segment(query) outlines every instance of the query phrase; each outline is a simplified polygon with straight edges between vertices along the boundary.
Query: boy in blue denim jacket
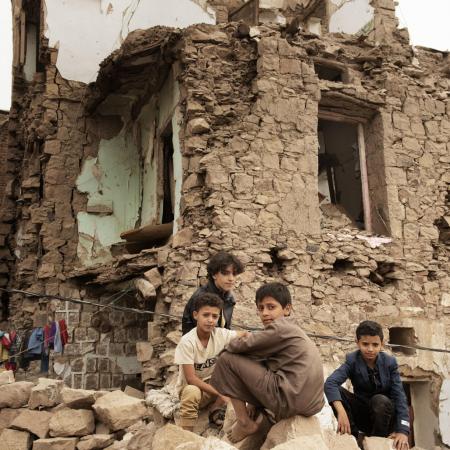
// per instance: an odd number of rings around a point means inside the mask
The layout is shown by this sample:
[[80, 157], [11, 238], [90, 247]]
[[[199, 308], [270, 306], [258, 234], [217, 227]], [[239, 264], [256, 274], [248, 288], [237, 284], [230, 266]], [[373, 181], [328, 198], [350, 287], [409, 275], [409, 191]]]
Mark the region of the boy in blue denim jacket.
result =
[[[397, 450], [403, 450], [408, 449], [408, 438], [410, 429], [408, 404], [398, 370], [396, 358], [382, 351], [384, 338], [382, 328], [378, 323], [371, 321], [364, 321], [356, 328], [356, 334], [358, 350], [346, 355], [346, 361], [328, 377], [325, 383], [325, 394], [338, 420], [338, 432], [351, 434], [360, 439], [363, 435], [386, 437], [394, 438], [394, 445]], [[354, 393], [350, 392], [341, 386], [348, 378], [352, 381]]]

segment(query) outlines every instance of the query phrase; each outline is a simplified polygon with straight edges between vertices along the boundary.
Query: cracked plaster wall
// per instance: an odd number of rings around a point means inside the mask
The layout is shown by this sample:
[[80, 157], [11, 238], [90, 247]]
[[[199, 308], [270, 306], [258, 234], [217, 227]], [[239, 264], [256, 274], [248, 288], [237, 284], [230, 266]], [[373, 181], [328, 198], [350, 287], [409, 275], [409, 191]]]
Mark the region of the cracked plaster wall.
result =
[[58, 55], [56, 65], [63, 78], [89, 83], [95, 80], [100, 63], [113, 51], [119, 47], [130, 32], [137, 29], [145, 29], [155, 26], [165, 26], [183, 28], [196, 23], [215, 23], [215, 14], [212, 9], [193, 0], [166, 0], [162, 2], [158, 0], [69, 0], [45, 0], [45, 35], [49, 40], [49, 46], [58, 48]]
[[101, 139], [98, 145], [98, 153], [96, 157], [90, 156], [84, 160], [81, 172], [77, 180], [77, 189], [88, 196], [86, 211], [80, 211], [77, 216], [79, 238], [77, 252], [80, 262], [85, 265], [109, 262], [112, 257], [110, 251], [111, 245], [124, 241], [120, 238], [120, 233], [144, 225], [161, 223], [162, 207], [158, 203], [158, 156], [156, 148], [159, 137], [170, 123], [172, 130], [174, 154], [175, 203], [174, 207], [175, 231], [180, 205], [182, 175], [180, 145], [178, 137], [182, 120], [178, 106], [180, 99], [179, 87], [172, 69], [160, 92], [151, 98], [142, 108], [138, 118], [134, 121], [130, 117], [130, 111], [137, 97], [124, 95], [119, 98], [113, 95], [105, 99], [97, 111], [106, 118], [121, 114], [122, 127], [117, 135], [109, 139]]

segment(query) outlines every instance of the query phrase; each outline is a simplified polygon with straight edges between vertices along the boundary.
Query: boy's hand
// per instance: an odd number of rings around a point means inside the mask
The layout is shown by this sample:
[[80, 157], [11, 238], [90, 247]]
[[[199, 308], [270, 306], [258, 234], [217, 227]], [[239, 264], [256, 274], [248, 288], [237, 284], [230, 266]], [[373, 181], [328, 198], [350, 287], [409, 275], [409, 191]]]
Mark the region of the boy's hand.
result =
[[408, 436], [402, 433], [392, 433], [389, 437], [395, 440], [393, 444], [394, 446], [397, 450], [404, 450], [409, 449]]
[[337, 431], [342, 434], [351, 434], [351, 429], [349, 420], [347, 414], [345, 410], [338, 413], [338, 424]]

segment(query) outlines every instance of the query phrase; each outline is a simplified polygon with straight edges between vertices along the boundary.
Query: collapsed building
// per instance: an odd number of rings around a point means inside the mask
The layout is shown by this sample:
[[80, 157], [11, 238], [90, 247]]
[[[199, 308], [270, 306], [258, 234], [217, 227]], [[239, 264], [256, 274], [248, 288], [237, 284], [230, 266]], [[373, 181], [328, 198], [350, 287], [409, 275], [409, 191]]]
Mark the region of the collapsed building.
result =
[[[413, 416], [414, 441], [418, 446], [450, 445], [449, 417], [450, 405], [450, 354], [410, 348], [416, 346], [446, 350], [450, 331], [449, 189], [450, 183], [449, 54], [409, 45], [407, 30], [398, 29], [393, 0], [263, 0], [167, 1], [167, 14], [150, 2], [73, 2], [13, 0], [14, 44], [12, 105], [7, 123], [2, 118], [0, 148], [4, 163], [0, 170], [0, 279], [3, 328], [30, 329], [64, 318], [70, 337], [63, 354], [52, 355], [49, 372], [75, 388], [110, 389], [138, 380], [157, 388], [174, 372], [173, 353], [179, 334], [179, 320], [185, 302], [206, 276], [206, 261], [218, 250], [230, 250], [247, 265], [236, 290], [235, 324], [245, 327], [258, 325], [253, 300], [255, 290], [265, 281], [281, 280], [289, 285], [294, 301], [294, 316], [309, 333], [350, 338], [359, 321], [370, 318], [381, 322], [395, 351]], [[332, 370], [352, 347], [352, 343], [316, 338], [328, 372]], [[108, 305], [130, 307], [138, 311], [111, 309]]]

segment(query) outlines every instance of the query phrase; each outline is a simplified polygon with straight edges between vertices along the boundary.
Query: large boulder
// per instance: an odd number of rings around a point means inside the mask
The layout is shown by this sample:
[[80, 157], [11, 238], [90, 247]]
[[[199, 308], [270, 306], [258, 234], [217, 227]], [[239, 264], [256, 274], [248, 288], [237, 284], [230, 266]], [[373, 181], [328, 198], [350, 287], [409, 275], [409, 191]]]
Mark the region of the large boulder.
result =
[[380, 437], [365, 437], [363, 441], [363, 444], [364, 450], [392, 450], [393, 448], [393, 441], [394, 440]]
[[20, 431], [9, 429], [4, 429], [0, 435], [0, 450], [29, 450], [31, 443], [31, 435], [27, 432]]
[[120, 391], [114, 391], [106, 394], [97, 400], [93, 406], [94, 411], [99, 419], [108, 426], [111, 431], [123, 430], [149, 413], [143, 401], [127, 395]]
[[175, 450], [178, 446], [182, 444], [184, 445], [183, 449], [195, 449], [205, 441], [205, 438], [201, 437], [194, 433], [185, 430], [175, 425], [167, 424], [155, 433], [152, 446], [152, 450]]
[[307, 436], [322, 436], [322, 433], [319, 421], [316, 416], [306, 417], [298, 415], [290, 418], [281, 420], [271, 428], [267, 436], [266, 440], [260, 450], [267, 450], [294, 439]]
[[[114, 435], [106, 434], [95, 434], [91, 435], [85, 436], [80, 439], [77, 445], [77, 450], [96, 450], [103, 449], [107, 447], [113, 443], [114, 439]], [[141, 450], [147, 447], [140, 447]]]
[[14, 372], [11, 370], [3, 370], [1, 371], [0, 372], [0, 386], [2, 385], [14, 383], [15, 379], [14, 376]]
[[151, 448], [152, 443], [157, 429], [155, 424], [152, 422], [147, 425], [141, 429], [136, 432], [130, 440], [127, 446], [127, 450], [139, 450], [144, 449]]
[[61, 401], [61, 391], [64, 386], [64, 382], [61, 380], [57, 380], [45, 378], [39, 378], [37, 385], [32, 388], [31, 393], [28, 404], [29, 409], [35, 409], [43, 407], [52, 407], [58, 405]]
[[0, 408], [19, 408], [27, 404], [29, 400], [32, 388], [33, 388], [34, 384], [30, 382], [20, 381], [22, 382], [17, 382], [0, 386]]
[[298, 437], [294, 439], [287, 441], [272, 448], [272, 450], [329, 450], [323, 439], [321, 434], [313, 434], [315, 435], [310, 435]]
[[95, 402], [99, 398], [106, 393], [101, 391], [79, 389], [75, 389], [64, 387], [61, 391], [61, 402], [65, 404], [68, 407], [76, 409], [83, 408], [90, 408]]
[[337, 434], [331, 430], [325, 430], [324, 434], [325, 438], [325, 442], [326, 442], [330, 450], [359, 450], [359, 447], [357, 443], [355, 438], [351, 435], [347, 434]]
[[62, 409], [62, 410], [55, 412], [51, 419], [49, 425], [51, 437], [59, 437], [82, 436], [93, 434], [95, 427], [95, 421], [93, 412], [90, 410], [84, 410]]
[[41, 438], [47, 437], [49, 429], [49, 424], [52, 414], [48, 412], [44, 411], [35, 411], [26, 409], [21, 412], [13, 421], [11, 424], [11, 428], [27, 431]]
[[56, 438], [40, 439], [34, 441], [32, 450], [75, 450], [78, 439], [76, 438], [61, 438], [60, 437]]
[[3, 429], [11, 427], [10, 426], [10, 425], [13, 421], [13, 420], [23, 411], [19, 409], [5, 408], [0, 410], [0, 433]]

